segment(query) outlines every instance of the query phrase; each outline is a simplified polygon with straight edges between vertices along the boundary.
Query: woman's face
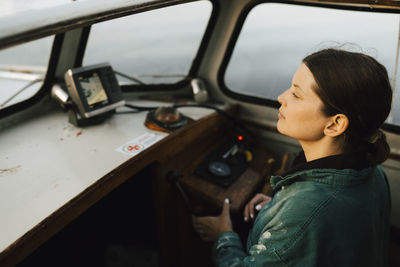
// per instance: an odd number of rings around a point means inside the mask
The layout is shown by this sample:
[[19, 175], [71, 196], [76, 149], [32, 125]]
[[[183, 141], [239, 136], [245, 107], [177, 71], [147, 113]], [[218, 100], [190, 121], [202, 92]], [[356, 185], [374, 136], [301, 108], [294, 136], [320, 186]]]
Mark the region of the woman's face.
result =
[[320, 139], [324, 136], [324, 129], [328, 122], [328, 117], [323, 114], [322, 111], [323, 103], [312, 88], [316, 87], [316, 83], [312, 74], [308, 68], [303, 62], [293, 76], [291, 87], [284, 92], [278, 97], [278, 101], [281, 105], [279, 111], [277, 127], [278, 131], [283, 134], [294, 138], [300, 141], [316, 141]]

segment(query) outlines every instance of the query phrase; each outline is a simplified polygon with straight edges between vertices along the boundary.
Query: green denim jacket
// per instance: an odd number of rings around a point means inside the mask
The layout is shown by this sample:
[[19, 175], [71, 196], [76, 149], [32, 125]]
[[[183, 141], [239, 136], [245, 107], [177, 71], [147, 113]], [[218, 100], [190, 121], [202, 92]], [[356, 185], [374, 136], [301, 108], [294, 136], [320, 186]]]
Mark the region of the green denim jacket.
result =
[[274, 175], [271, 179], [271, 185], [276, 192], [272, 200], [263, 207], [257, 216], [247, 242], [247, 253], [243, 250], [239, 236], [234, 232], [225, 232], [219, 235], [213, 247], [213, 258], [217, 266], [349, 266], [354, 267], [387, 266], [387, 257], [389, 234], [390, 198], [385, 176], [380, 166], [373, 166], [361, 170], [349, 169], [315, 169], [299, 171], [283, 177]]

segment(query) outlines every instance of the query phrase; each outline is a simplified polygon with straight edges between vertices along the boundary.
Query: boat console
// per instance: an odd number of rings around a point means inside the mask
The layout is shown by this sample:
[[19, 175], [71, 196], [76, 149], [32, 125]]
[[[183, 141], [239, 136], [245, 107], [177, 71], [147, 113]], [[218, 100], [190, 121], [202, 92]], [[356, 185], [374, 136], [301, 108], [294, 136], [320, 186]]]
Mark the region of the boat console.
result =
[[[228, 116], [209, 109], [198, 107], [189, 107], [179, 111], [191, 120], [187, 125], [169, 133], [148, 128], [145, 124], [147, 113], [128, 113], [118, 112], [101, 124], [83, 127], [79, 127], [68, 122], [66, 113], [53, 104], [53, 108], [21, 125], [17, 124], [2, 133], [1, 146], [8, 151], [7, 165], [14, 168], [1, 173], [1, 202], [9, 204], [1, 206], [1, 212], [8, 215], [3, 221], [5, 232], [1, 232], [2, 264], [12, 264], [18, 262], [79, 216], [83, 214], [98, 201], [130, 180], [134, 180], [140, 172], [146, 169], [151, 174], [145, 178], [152, 182], [152, 200], [155, 206], [155, 218], [157, 225], [158, 240], [162, 240], [160, 247], [161, 261], [170, 262], [182, 260], [176, 251], [183, 251], [192, 256], [184, 258], [186, 266], [197, 266], [196, 262], [208, 264], [209, 259], [200, 259], [194, 255], [196, 246], [204, 247], [203, 243], [193, 232], [190, 221], [192, 214], [202, 215], [217, 214], [222, 206], [223, 199], [227, 197], [232, 199], [232, 214], [238, 221], [242, 221], [241, 216], [242, 209], [252, 195], [263, 187], [272, 169], [267, 160], [275, 156], [253, 139], [247, 137]], [[128, 103], [138, 106], [163, 106], [167, 103], [151, 101], [126, 99]], [[221, 106], [226, 113], [233, 115], [239, 112], [238, 106]], [[32, 135], [43, 136], [39, 139], [29, 139], [18, 138], [29, 129]], [[32, 159], [39, 155], [45, 159], [42, 163], [45, 168], [37, 168], [37, 164]], [[175, 180], [167, 179], [170, 172], [176, 173]], [[124, 106], [117, 111], [129, 111]], [[187, 241], [195, 246], [188, 248]], [[20, 190], [10, 190], [18, 186]], [[188, 202], [193, 209], [188, 208]], [[62, 152], [63, 157], [57, 156]]]

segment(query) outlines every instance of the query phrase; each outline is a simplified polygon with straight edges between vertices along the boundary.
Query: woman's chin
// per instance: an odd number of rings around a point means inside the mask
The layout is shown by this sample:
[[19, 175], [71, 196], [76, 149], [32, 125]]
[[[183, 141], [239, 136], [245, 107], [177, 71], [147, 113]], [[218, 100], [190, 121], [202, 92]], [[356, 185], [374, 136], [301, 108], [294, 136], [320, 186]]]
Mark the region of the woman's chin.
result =
[[277, 126], [276, 127], [278, 132], [282, 134], [284, 134], [283, 130], [282, 121], [279, 119], [277, 122]]
[[281, 134], [285, 135], [286, 136], [292, 137], [290, 133], [287, 128], [285, 128], [284, 122], [282, 120], [278, 120], [277, 125], [277, 131]]

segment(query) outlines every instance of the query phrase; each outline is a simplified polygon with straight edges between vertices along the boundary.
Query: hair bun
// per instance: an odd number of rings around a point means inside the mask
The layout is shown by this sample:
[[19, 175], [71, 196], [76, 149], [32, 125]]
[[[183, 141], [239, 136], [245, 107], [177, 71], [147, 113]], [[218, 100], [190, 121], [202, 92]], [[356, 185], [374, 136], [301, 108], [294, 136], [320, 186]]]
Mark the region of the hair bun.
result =
[[383, 162], [389, 157], [390, 153], [390, 148], [386, 140], [386, 135], [380, 130], [379, 130], [373, 134], [368, 140], [369, 145], [368, 158], [371, 164], [375, 165]]

